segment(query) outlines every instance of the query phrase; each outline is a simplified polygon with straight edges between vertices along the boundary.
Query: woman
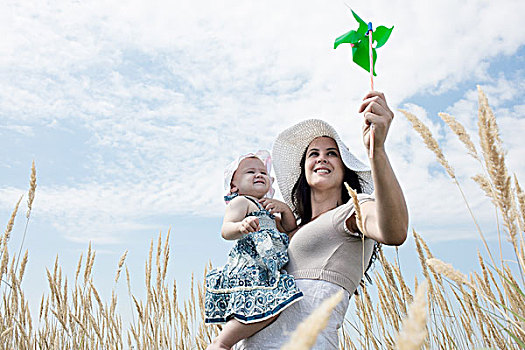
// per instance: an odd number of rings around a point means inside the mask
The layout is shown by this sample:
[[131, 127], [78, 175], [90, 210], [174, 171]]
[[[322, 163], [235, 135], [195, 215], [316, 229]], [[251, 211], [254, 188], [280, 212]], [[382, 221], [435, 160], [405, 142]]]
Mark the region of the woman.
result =
[[[344, 291], [345, 297], [334, 311], [325, 330], [318, 337], [314, 349], [338, 349], [338, 329], [342, 324], [349, 302], [349, 298], [356, 289], [372, 256], [375, 244], [400, 245], [405, 241], [408, 227], [408, 215], [404, 196], [393, 171], [384, 148], [384, 144], [393, 115], [382, 93], [372, 91], [366, 95], [359, 109], [364, 115], [363, 139], [366, 149], [370, 148], [370, 132], [373, 124], [374, 142], [373, 156], [370, 160], [371, 170], [352, 155], [331, 126], [320, 120], [308, 120], [295, 125], [284, 131], [277, 137], [273, 149], [273, 156], [277, 181], [285, 202], [294, 210], [299, 219], [299, 227], [293, 234], [289, 247], [289, 263], [284, 268], [295, 277], [297, 285], [304, 295], [303, 299], [286, 309], [275, 322], [250, 338], [240, 343], [237, 349], [278, 349], [287, 342], [290, 334], [323, 300], [340, 290]], [[359, 232], [356, 221], [354, 207], [344, 186], [344, 181], [357, 190], [363, 222], [363, 232]], [[271, 203], [265, 208], [271, 211]]]

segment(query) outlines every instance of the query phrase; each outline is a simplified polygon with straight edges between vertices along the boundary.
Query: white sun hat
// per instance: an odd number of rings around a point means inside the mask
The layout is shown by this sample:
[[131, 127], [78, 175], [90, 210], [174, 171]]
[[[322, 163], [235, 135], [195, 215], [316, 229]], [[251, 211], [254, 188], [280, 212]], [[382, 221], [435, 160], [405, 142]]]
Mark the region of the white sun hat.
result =
[[285, 130], [278, 135], [274, 143], [272, 151], [275, 172], [278, 185], [284, 200], [291, 208], [294, 208], [291, 197], [292, 191], [295, 184], [299, 178], [301, 172], [300, 163], [302, 157], [309, 144], [317, 137], [327, 136], [335, 140], [339, 149], [344, 164], [358, 175], [359, 181], [363, 192], [369, 194], [373, 193], [373, 183], [370, 168], [354, 156], [343, 142], [333, 127], [323, 120], [315, 119], [309, 119], [294, 125]]
[[268, 176], [270, 179], [270, 188], [265, 197], [269, 198], [273, 197], [275, 191], [273, 187], [273, 179], [270, 175], [272, 164], [272, 159], [269, 151], [265, 150], [260, 150], [254, 153], [249, 153], [241, 155], [229, 164], [226, 166], [224, 173], [224, 179], [225, 201], [228, 202], [231, 200], [231, 182], [234, 174], [242, 160], [254, 157], [260, 159], [266, 167]]

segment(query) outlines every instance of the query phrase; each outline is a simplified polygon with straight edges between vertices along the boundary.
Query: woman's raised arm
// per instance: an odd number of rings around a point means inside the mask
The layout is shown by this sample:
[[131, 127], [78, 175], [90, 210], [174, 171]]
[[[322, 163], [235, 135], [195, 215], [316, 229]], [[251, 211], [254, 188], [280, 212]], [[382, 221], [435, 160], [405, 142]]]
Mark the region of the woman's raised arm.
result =
[[363, 224], [366, 236], [386, 245], [400, 245], [406, 240], [408, 225], [408, 212], [404, 196], [391, 165], [384, 147], [385, 140], [394, 114], [389, 108], [383, 94], [372, 90], [365, 97], [359, 109], [364, 115], [363, 137], [365, 145], [369, 150], [371, 128], [373, 128], [374, 138], [374, 143], [373, 157], [370, 161], [375, 191], [375, 202], [367, 202], [362, 205]]

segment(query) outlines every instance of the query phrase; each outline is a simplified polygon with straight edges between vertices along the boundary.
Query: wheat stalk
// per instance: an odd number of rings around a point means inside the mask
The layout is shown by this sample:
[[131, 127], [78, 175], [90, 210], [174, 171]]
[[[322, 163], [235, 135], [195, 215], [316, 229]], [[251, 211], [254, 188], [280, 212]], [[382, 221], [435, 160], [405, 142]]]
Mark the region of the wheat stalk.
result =
[[455, 179], [455, 173], [453, 169], [449, 164], [442, 152], [440, 148], [438, 143], [433, 136], [429, 128], [423, 123], [413, 114], [405, 110], [400, 109], [399, 111], [402, 112], [412, 125], [413, 128], [419, 133], [427, 147], [430, 150], [434, 153], [438, 161], [445, 169], [448, 174], [451, 178]]
[[356, 191], [349, 186], [345, 181], [344, 184], [349, 194], [352, 199], [354, 206], [357, 227], [361, 234], [362, 244], [362, 275], [365, 276], [365, 264], [364, 259], [365, 255], [364, 232], [365, 234], [364, 228], [360, 205], [359, 202]]
[[289, 341], [280, 349], [284, 350], [303, 350], [310, 349], [315, 343], [318, 335], [326, 326], [333, 310], [342, 299], [344, 293], [340, 291], [323, 301], [319, 307], [317, 308], [302, 322], [299, 325], [290, 337]]
[[426, 325], [428, 316], [427, 309], [428, 302], [427, 299], [427, 282], [422, 282], [417, 288], [414, 299], [409, 308], [408, 317], [403, 321], [402, 330], [396, 338], [396, 349], [403, 350], [412, 350], [421, 349], [427, 336], [427, 329]]
[[26, 216], [29, 220], [31, 210], [32, 210], [33, 201], [34, 201], [37, 184], [36, 183], [36, 172], [35, 163], [33, 159], [32, 165], [30, 179], [30, 186], [28, 194], [28, 198], [27, 202], [28, 208], [26, 215]]
[[0, 242], [0, 248], [8, 242], [13, 228], [16, 215], [18, 211], [19, 205], [23, 197], [24, 196], [20, 196], [19, 200], [17, 202], [9, 220], [7, 226], [6, 230]]
[[504, 224], [508, 231], [509, 236], [517, 255], [519, 251], [518, 244], [516, 240], [517, 230], [514, 223], [517, 217], [517, 213], [514, 204], [514, 199], [513, 192], [511, 188], [511, 181], [505, 162], [505, 155], [502, 146], [502, 142], [499, 136], [499, 129], [494, 115], [486, 97], [480, 86], [478, 86], [478, 97], [479, 103], [478, 120], [478, 124], [481, 148], [487, 170], [494, 186], [496, 203], [502, 213]]
[[119, 278], [120, 274], [128, 253], [127, 249], [123, 254], [119, 260], [118, 265], [117, 271], [114, 282], [116, 284]]
[[469, 154], [473, 156], [477, 160], [479, 160], [479, 156], [473, 143], [469, 135], [466, 130], [460, 122], [456, 120], [456, 118], [446, 113], [437, 113], [441, 118], [450, 128], [458, 137], [461, 142], [465, 145], [467, 149]]
[[473, 220], [482, 241], [494, 265], [495, 265], [493, 257], [483, 234], [461, 187], [455, 175], [453, 168], [449, 165], [440, 148], [438, 142], [434, 138], [428, 127], [421, 122], [414, 114], [404, 110], [400, 110], [411, 123], [414, 129], [419, 133], [427, 147], [435, 154], [438, 161], [444, 168], [448, 174], [453, 180], [461, 194], [465, 204]]
[[426, 260], [427, 264], [433, 268], [436, 272], [444, 275], [458, 284], [458, 285], [465, 284], [472, 288], [474, 287], [468, 280], [465, 275], [458, 271], [450, 264], [444, 262], [439, 259], [435, 258], [430, 258]]
[[364, 233], [364, 229], [361, 212], [360, 206], [356, 191], [349, 186], [345, 181], [344, 184], [349, 194], [352, 199], [354, 206], [356, 218], [356, 222], [359, 230], [362, 233]]

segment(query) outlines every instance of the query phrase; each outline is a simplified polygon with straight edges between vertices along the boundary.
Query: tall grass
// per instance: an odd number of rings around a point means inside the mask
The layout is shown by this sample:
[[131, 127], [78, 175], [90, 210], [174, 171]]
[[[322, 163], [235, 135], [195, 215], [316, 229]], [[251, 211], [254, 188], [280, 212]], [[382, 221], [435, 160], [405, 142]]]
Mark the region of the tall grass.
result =
[[[495, 223], [500, 239], [500, 253], [491, 251], [477, 222], [453, 169], [427, 127], [413, 114], [402, 111], [435, 155], [462, 195], [486, 250], [488, 261], [478, 252], [477, 271], [460, 272], [434, 255], [426, 243], [416, 231], [412, 231], [423, 277], [405, 277], [398, 263], [390, 261], [379, 251], [380, 270], [374, 273], [374, 285], [362, 287], [358, 296], [354, 297], [357, 322], [345, 322], [340, 339], [341, 349], [514, 349], [525, 348], [525, 297], [523, 286], [525, 265], [524, 251], [525, 194], [515, 175], [512, 179], [505, 163], [505, 155], [494, 115], [483, 92], [479, 89], [478, 125], [480, 144], [476, 147], [465, 129], [452, 115], [440, 114], [443, 120], [465, 145], [467, 152], [480, 163], [480, 172], [473, 177], [498, 211], [501, 222]], [[203, 282], [192, 279], [188, 300], [178, 300], [176, 282], [167, 280], [169, 253], [169, 233], [151, 244], [145, 267], [145, 296], [140, 298], [133, 293], [126, 261], [127, 252], [116, 262], [114, 285], [110, 300], [103, 300], [93, 282], [95, 253], [89, 246], [85, 255], [80, 255], [74, 278], [63, 275], [58, 259], [47, 271], [48, 288], [43, 294], [37, 320], [33, 320], [22, 285], [26, 265], [29, 258], [28, 252], [10, 253], [8, 243], [22, 198], [16, 202], [0, 244], [0, 275], [2, 282], [2, 301], [0, 305], [0, 349], [203, 349], [218, 333], [220, 327], [203, 325]], [[314, 335], [301, 345], [291, 337], [290, 348], [308, 348], [315, 340], [315, 335], [322, 325], [318, 320], [326, 319], [334, 302], [327, 301], [326, 305], [305, 321], [297, 333], [302, 341], [301, 334]], [[28, 195], [25, 236], [29, 222], [36, 188], [36, 170], [33, 164]], [[117, 303], [124, 298], [131, 302], [135, 314], [129, 324], [123, 324]], [[122, 283], [124, 271], [128, 296], [117, 295], [117, 284]], [[514, 259], [503, 259], [502, 248], [504, 244], [511, 245]]]
[[[475, 224], [480, 238], [484, 244], [489, 261], [485, 260], [478, 251], [477, 271], [468, 271], [468, 276], [456, 270], [453, 266], [436, 258], [422, 237], [414, 230], [413, 235], [423, 276], [427, 285], [428, 311], [428, 323], [422, 317], [420, 322], [426, 327], [426, 336], [421, 345], [407, 345], [406, 339], [415, 340], [421, 333], [417, 332], [409, 337], [403, 337], [402, 321], [409, 315], [408, 306], [414, 298], [413, 293], [397, 262], [389, 262], [381, 251], [379, 259], [383, 271], [374, 275], [374, 287], [365, 287], [355, 301], [359, 324], [348, 322], [343, 337], [342, 349], [414, 349], [418, 348], [433, 349], [525, 349], [525, 295], [523, 291], [525, 264], [524, 256], [525, 246], [523, 238], [525, 216], [524, 195], [515, 175], [512, 180], [505, 163], [505, 154], [495, 117], [482, 90], [478, 87], [479, 104], [478, 117], [479, 144], [477, 148], [463, 126], [452, 116], [440, 112], [440, 116], [465, 146], [468, 152], [480, 165], [480, 171], [473, 178], [494, 205], [500, 219], [496, 220], [494, 227], [500, 237], [499, 252], [491, 251], [454, 171], [428, 128], [414, 114], [401, 110], [455, 184], [460, 192]], [[514, 254], [514, 259], [503, 258], [503, 245], [510, 245]], [[375, 294], [378, 306], [372, 304], [370, 292]], [[357, 336], [352, 331], [352, 337], [347, 329], [358, 329]], [[416, 277], [414, 284], [417, 288], [418, 282]]]
[[[0, 276], [2, 283], [2, 301], [0, 305], [0, 349], [187, 349], [204, 348], [217, 335], [219, 328], [203, 325], [203, 288], [201, 283], [195, 282], [192, 275], [189, 300], [181, 302], [177, 299], [177, 290], [175, 281], [168, 281], [166, 277], [169, 259], [169, 231], [164, 240], [160, 234], [155, 245], [152, 240], [145, 266], [145, 279], [146, 295], [141, 300], [132, 293], [129, 272], [125, 263], [127, 252], [122, 255], [116, 266], [114, 285], [109, 302], [102, 299], [93, 281], [93, 268], [96, 252], [89, 246], [86, 255], [79, 258], [73, 282], [63, 274], [57, 258], [53, 267], [47, 270], [48, 290], [42, 296], [37, 323], [33, 320], [22, 286], [22, 282], [28, 257], [27, 250], [20, 261], [20, 253], [9, 256], [8, 243], [21, 200], [21, 197], [16, 204], [5, 231], [0, 240]], [[135, 316], [130, 324], [124, 325], [117, 307], [119, 297], [116, 293], [116, 287], [121, 275], [122, 270], [125, 270], [129, 298], [132, 302]], [[28, 197], [28, 209], [26, 215], [26, 234], [36, 187], [36, 171], [33, 163]]]

